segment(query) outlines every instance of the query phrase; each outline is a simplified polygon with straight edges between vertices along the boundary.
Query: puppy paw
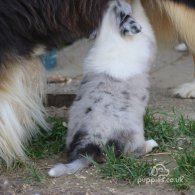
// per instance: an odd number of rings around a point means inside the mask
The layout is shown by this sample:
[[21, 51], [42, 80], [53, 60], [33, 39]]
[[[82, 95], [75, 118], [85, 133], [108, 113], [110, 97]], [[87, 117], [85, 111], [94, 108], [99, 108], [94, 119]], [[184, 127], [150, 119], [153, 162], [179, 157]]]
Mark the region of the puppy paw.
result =
[[117, 1], [117, 5], [115, 6], [115, 10], [118, 26], [119, 24], [119, 29], [122, 35], [133, 35], [138, 33], [141, 32], [142, 27], [141, 26], [141, 25], [136, 22], [136, 21], [132, 16], [132, 12], [130, 4], [126, 3], [127, 2], [120, 0], [122, 1]]
[[145, 153], [147, 153], [151, 152], [153, 148], [158, 147], [158, 145], [156, 141], [152, 139], [151, 140], [147, 140], [145, 143]]
[[133, 35], [138, 33], [142, 31], [140, 30], [142, 29], [141, 27], [130, 15], [126, 15], [121, 21], [120, 25], [119, 29], [120, 27], [120, 31], [122, 35]]
[[173, 90], [173, 93], [175, 97], [182, 98], [195, 98], [195, 80], [192, 82], [183, 84]]

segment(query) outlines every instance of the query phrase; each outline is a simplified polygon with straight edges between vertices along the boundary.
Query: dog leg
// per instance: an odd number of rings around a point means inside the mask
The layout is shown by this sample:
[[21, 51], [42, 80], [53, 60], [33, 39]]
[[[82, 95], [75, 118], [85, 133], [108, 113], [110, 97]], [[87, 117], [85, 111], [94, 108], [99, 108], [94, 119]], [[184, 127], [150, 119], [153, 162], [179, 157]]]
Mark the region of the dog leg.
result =
[[194, 79], [193, 81], [189, 83], [185, 83], [181, 85], [175, 89], [174, 90], [173, 92], [176, 97], [183, 98], [195, 98], [195, 54], [193, 55], [194, 65]]
[[44, 88], [44, 83], [43, 76], [41, 73], [42, 66], [37, 58], [31, 60], [17, 60], [13, 63], [9, 63], [5, 64], [5, 68], [1, 70], [0, 75], [0, 157], [6, 162], [7, 166], [11, 165], [14, 159], [25, 160], [25, 156], [24, 147], [31, 139], [38, 131], [37, 124], [43, 127], [47, 127], [46, 123], [44, 119], [44, 115], [45, 111], [42, 103]]

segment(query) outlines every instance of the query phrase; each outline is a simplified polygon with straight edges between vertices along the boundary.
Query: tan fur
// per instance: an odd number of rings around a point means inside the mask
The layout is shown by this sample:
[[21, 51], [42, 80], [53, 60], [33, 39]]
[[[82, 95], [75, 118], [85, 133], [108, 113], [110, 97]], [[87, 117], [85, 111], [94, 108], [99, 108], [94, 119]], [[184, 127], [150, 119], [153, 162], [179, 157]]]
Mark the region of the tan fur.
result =
[[[160, 0], [156, 1], [150, 0], [141, 0], [154, 28], [159, 36], [161, 37], [163, 36], [166, 40], [167, 38], [168, 37], [164, 36], [168, 34], [170, 38], [170, 33], [176, 38], [179, 34], [179, 37], [186, 42], [191, 52], [195, 54], [195, 37], [194, 35], [195, 31], [195, 27], [194, 23], [195, 19], [195, 9], [191, 9], [186, 6], [182, 4], [178, 4], [168, 0]], [[170, 40], [169, 37], [168, 40]]]
[[[192, 9], [188, 7], [183, 4], [174, 3], [173, 1], [169, 0], [141, 0], [154, 29], [158, 39], [163, 39], [163, 41], [168, 42], [176, 40], [178, 37], [186, 43], [193, 57], [194, 61], [194, 79], [195, 77], [195, 23], [194, 25], [195, 17], [195, 9]], [[195, 98], [193, 94], [188, 96], [187, 94], [181, 95], [181, 91], [176, 90], [175, 95], [179, 94], [180, 97], [185, 98]]]
[[194, 23], [195, 19], [195, 10], [193, 9], [191, 9], [182, 4], [177, 4], [171, 1], [163, 1], [161, 2], [162, 6], [171, 20], [173, 25], [181, 38], [186, 42], [191, 52], [195, 54], [195, 37], [194, 32], [195, 34], [195, 27]]
[[186, 6], [182, 4], [178, 4], [168, 0], [160, 0], [156, 1], [150, 0], [142, 0], [142, 3], [148, 15], [153, 26], [157, 33], [157, 36], [164, 37], [166, 40], [167, 38], [168, 37], [164, 36], [168, 34], [170, 37], [170, 34], [176, 37], [178, 35], [183, 39], [185, 40], [191, 50], [195, 53], [195, 38], [194, 34], [195, 30], [195, 25], [193, 25], [195, 20], [195, 10], [191, 9]]
[[167, 2], [160, 1], [146, 0], [141, 0], [144, 8], [149, 18], [156, 35], [158, 42], [164, 43], [168, 44], [166, 43], [174, 42], [176, 39], [178, 35], [175, 28], [172, 23], [171, 20], [171, 19], [167, 14], [166, 10], [164, 8], [163, 4]]
[[15, 158], [23, 160], [25, 159], [24, 146], [38, 131], [36, 124], [46, 127], [46, 123], [44, 119], [44, 114], [45, 112], [42, 103], [44, 88], [44, 77], [42, 73], [42, 66], [37, 57], [29, 60], [19, 59], [14, 62], [5, 65], [4, 71], [1, 72], [0, 95], [0, 155], [9, 167]]
[[193, 58], [194, 66], [194, 79], [195, 77], [195, 54], [193, 54]]

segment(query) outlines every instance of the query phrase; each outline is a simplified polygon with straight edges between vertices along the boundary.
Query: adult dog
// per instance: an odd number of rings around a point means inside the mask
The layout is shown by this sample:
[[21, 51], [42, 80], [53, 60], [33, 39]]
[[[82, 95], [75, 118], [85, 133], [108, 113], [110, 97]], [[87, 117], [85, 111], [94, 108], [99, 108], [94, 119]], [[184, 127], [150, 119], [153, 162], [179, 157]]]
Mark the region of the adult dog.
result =
[[[25, 144], [38, 132], [37, 125], [47, 127], [44, 117], [45, 111], [42, 102], [44, 95], [44, 76], [42, 73], [42, 67], [39, 61], [38, 55], [42, 53], [49, 48], [58, 46], [62, 44], [69, 44], [82, 37], [88, 36], [98, 25], [104, 10], [110, 0], [17, 0], [0, 0], [0, 156], [9, 167], [15, 158], [25, 159]], [[150, 0], [142, 0], [145, 9], [150, 12], [149, 16], [152, 21], [158, 21], [165, 18], [160, 16], [168, 16], [171, 22], [171, 26], [173, 26], [188, 45], [189, 49], [195, 54], [195, 37], [192, 32], [195, 32], [195, 25], [192, 24], [195, 20], [195, 3], [191, 0], [160, 0], [156, 1]], [[195, 97], [195, 82], [184, 86], [179, 90], [175, 92], [182, 97]], [[167, 27], [168, 22], [164, 23]], [[186, 90], [186, 94], [182, 92]]]
[[47, 49], [53, 47], [57, 47], [62, 44], [69, 44], [82, 37], [87, 37], [97, 27], [102, 14], [109, 0], [22, 0], [0, 0], [0, 156], [9, 167], [15, 158], [25, 159], [25, 144], [38, 132], [37, 125], [47, 127], [44, 117], [45, 111], [42, 102], [44, 95], [44, 76], [42, 73], [42, 67], [39, 61], [38, 55], [42, 53]]

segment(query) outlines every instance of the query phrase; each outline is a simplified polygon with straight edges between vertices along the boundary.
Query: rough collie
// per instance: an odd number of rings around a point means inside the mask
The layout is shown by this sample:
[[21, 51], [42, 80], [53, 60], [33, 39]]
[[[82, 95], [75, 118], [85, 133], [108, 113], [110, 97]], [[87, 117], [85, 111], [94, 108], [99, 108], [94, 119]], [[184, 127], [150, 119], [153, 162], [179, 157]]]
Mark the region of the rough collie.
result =
[[25, 160], [25, 146], [38, 131], [37, 125], [48, 128], [44, 118], [45, 112], [42, 101], [44, 98], [44, 87], [45, 77], [38, 56], [46, 50], [50, 48], [59, 46], [61, 44], [69, 44], [82, 37], [87, 37], [98, 25], [100, 20], [109, 0], [19, 0], [0, 0], [0, 156], [9, 167], [15, 158]]

